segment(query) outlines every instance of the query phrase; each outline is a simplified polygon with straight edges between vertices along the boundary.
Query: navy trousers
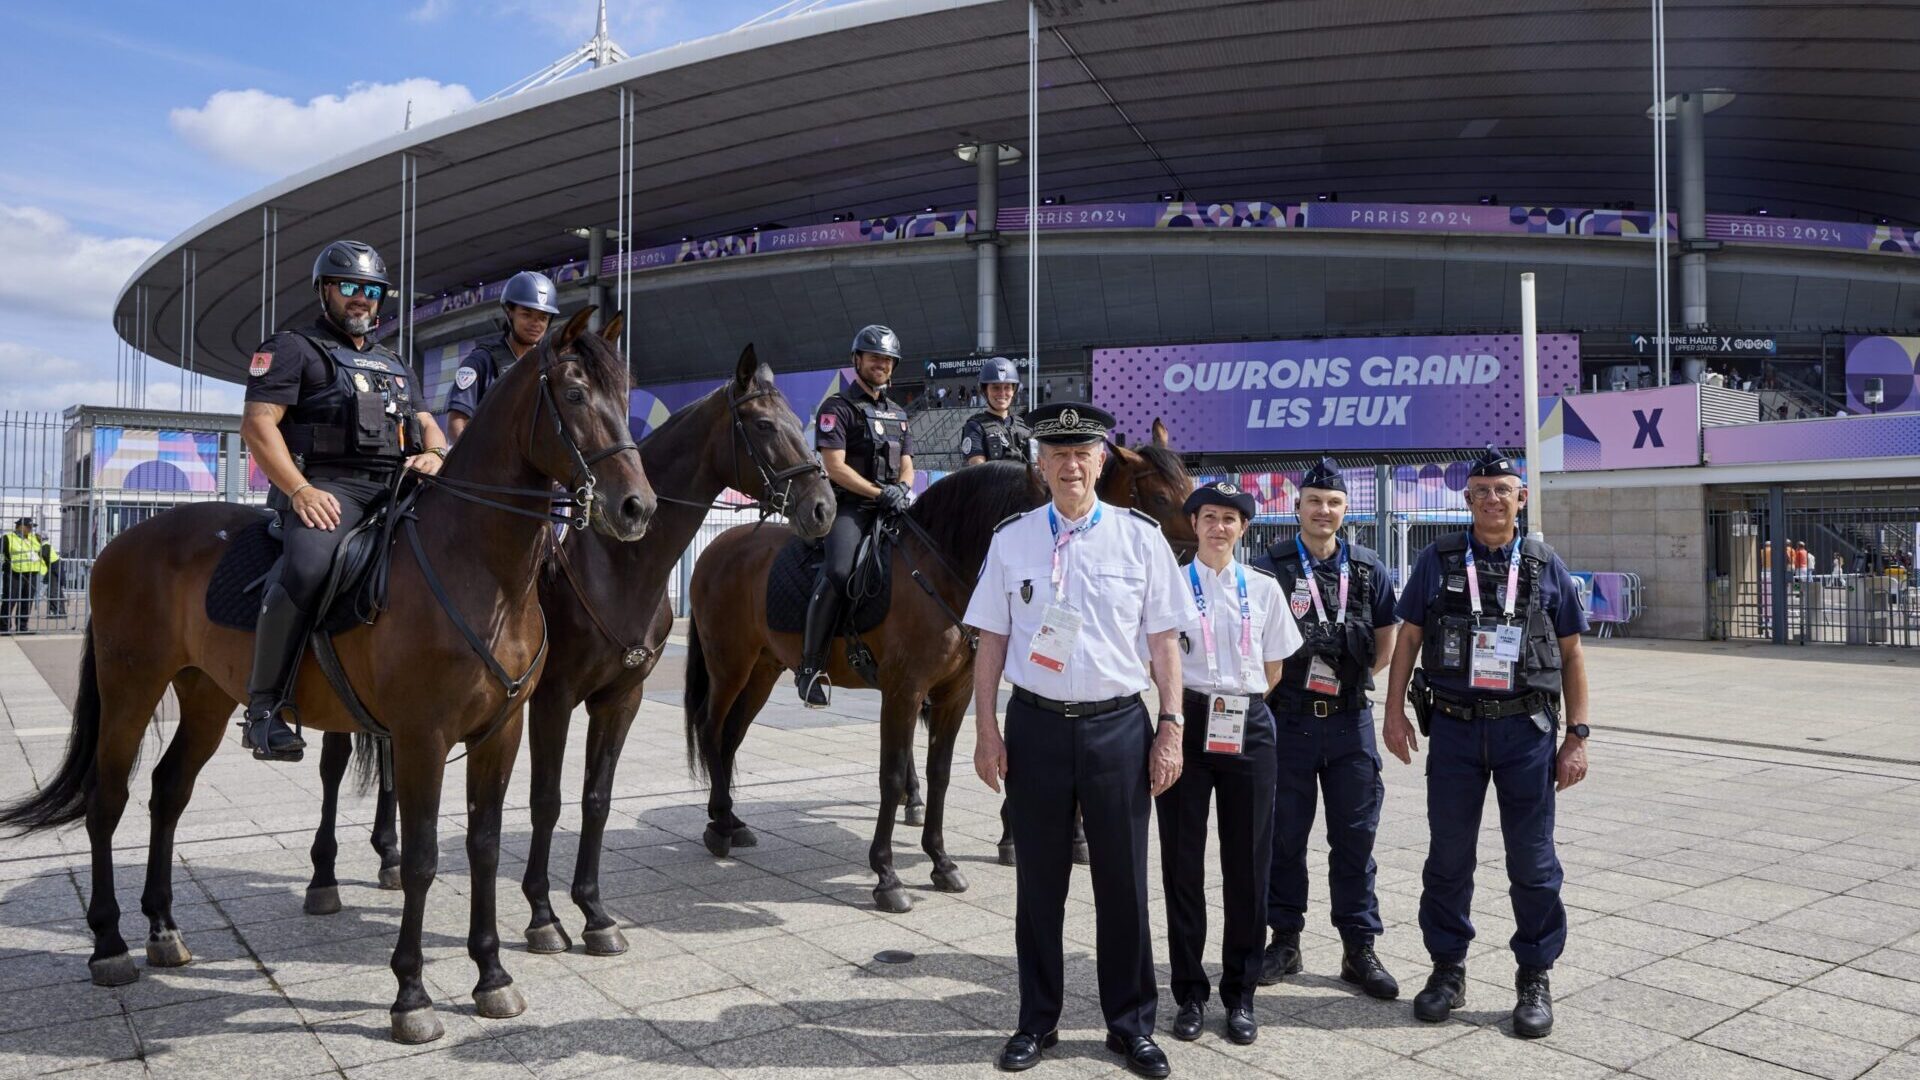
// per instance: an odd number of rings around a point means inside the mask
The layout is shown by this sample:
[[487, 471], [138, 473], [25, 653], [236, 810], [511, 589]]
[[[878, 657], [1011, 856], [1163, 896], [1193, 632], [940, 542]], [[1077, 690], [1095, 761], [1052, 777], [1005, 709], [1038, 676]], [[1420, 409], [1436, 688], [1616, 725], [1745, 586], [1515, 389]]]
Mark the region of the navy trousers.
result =
[[1109, 1032], [1125, 1037], [1152, 1035], [1156, 1018], [1157, 987], [1149, 939], [1146, 841], [1150, 802], [1147, 766], [1152, 734], [1144, 705], [1136, 700], [1115, 711], [1073, 720], [1015, 699], [1008, 704], [1004, 737], [1008, 755], [1007, 802], [1016, 854], [1016, 947], [1020, 988], [1019, 1031], [1041, 1035], [1058, 1027], [1064, 985], [1063, 926], [1070, 881], [1076, 805], [1084, 818], [1097, 923], [1096, 940], [1099, 995]]
[[1372, 855], [1385, 792], [1371, 709], [1361, 708], [1315, 718], [1310, 711], [1289, 709], [1277, 714], [1275, 822], [1266, 916], [1267, 925], [1282, 933], [1297, 933], [1303, 930], [1308, 899], [1307, 847], [1319, 802], [1325, 803], [1331, 923], [1349, 944], [1362, 944], [1381, 934], [1383, 928], [1375, 892], [1376, 864]]
[[1243, 755], [1205, 752], [1207, 698], [1188, 696], [1184, 707], [1183, 770], [1180, 779], [1156, 800], [1174, 999], [1181, 1004], [1208, 1001], [1210, 986], [1202, 956], [1207, 937], [1206, 858], [1209, 813], [1217, 808], [1223, 915], [1221, 1001], [1227, 1009], [1251, 1007], [1261, 960], [1268, 866], [1272, 850], [1274, 771], [1274, 720], [1264, 703], [1255, 700], [1247, 715]]
[[1479, 829], [1489, 779], [1495, 788], [1505, 847], [1509, 889], [1516, 929], [1509, 943], [1520, 966], [1550, 969], [1564, 948], [1568, 921], [1559, 893], [1564, 876], [1554, 847], [1556, 721], [1543, 710], [1494, 720], [1465, 721], [1435, 713], [1427, 743], [1428, 817], [1431, 835], [1418, 916], [1427, 949], [1436, 962], [1463, 963], [1475, 934], [1470, 918]]

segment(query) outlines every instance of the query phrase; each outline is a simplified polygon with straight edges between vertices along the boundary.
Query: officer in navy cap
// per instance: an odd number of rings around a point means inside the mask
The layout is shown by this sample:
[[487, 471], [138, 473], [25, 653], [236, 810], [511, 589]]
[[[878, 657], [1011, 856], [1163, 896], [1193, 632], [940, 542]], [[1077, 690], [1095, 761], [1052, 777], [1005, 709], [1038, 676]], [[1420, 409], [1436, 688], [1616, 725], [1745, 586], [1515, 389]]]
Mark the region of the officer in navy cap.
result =
[[1268, 699], [1279, 726], [1273, 854], [1266, 917], [1273, 934], [1264, 958], [1260, 981], [1268, 986], [1302, 969], [1300, 942], [1308, 899], [1307, 844], [1320, 800], [1325, 804], [1331, 922], [1342, 938], [1341, 978], [1379, 999], [1397, 998], [1399, 986], [1374, 952], [1373, 943], [1383, 928], [1374, 888], [1376, 869], [1372, 854], [1385, 794], [1369, 696], [1374, 674], [1390, 660], [1395, 629], [1393, 584], [1384, 563], [1373, 550], [1340, 539], [1349, 501], [1339, 464], [1324, 458], [1301, 478], [1296, 505], [1300, 534], [1276, 543], [1254, 563], [1275, 573], [1306, 645], [1287, 659], [1281, 680]]
[[[1413, 1006], [1419, 1019], [1437, 1023], [1465, 1004], [1465, 961], [1474, 932], [1470, 917], [1479, 830], [1489, 780], [1497, 792], [1515, 930], [1510, 942], [1518, 964], [1513, 1031], [1525, 1039], [1545, 1036], [1552, 1028], [1549, 970], [1563, 950], [1568, 924], [1560, 893], [1563, 876], [1553, 839], [1556, 794], [1585, 778], [1588, 698], [1580, 634], [1588, 627], [1573, 580], [1558, 556], [1540, 539], [1522, 537], [1518, 523], [1528, 492], [1514, 460], [1490, 446], [1471, 468], [1466, 492], [1472, 527], [1435, 542], [1419, 554], [1396, 608], [1403, 623], [1394, 653], [1382, 736], [1391, 754], [1408, 764], [1420, 741], [1405, 712], [1410, 701], [1428, 744], [1427, 784], [1430, 843], [1418, 919], [1435, 968]], [[1555, 740], [1563, 715], [1568, 728], [1556, 751]]]
[[[1038, 464], [1051, 496], [1048, 504], [1005, 520], [997, 527], [963, 621], [980, 631], [975, 663], [976, 773], [996, 792], [1005, 781], [1017, 869], [1015, 941], [1020, 989], [1019, 1023], [997, 1061], [1006, 1072], [1031, 1068], [1055, 1042], [1064, 999], [1063, 924], [1071, 874], [1075, 807], [1083, 811], [1095, 908], [1099, 997], [1107, 1028], [1107, 1044], [1138, 1076], [1167, 1077], [1171, 1066], [1152, 1038], [1158, 1002], [1147, 909], [1146, 840], [1151, 797], [1171, 788], [1182, 770], [1182, 690], [1177, 632], [1198, 620], [1182, 574], [1156, 522], [1143, 513], [1102, 504], [1095, 492], [1114, 418], [1089, 404], [1059, 402], [1029, 414], [1041, 449]], [[1002, 673], [1014, 685], [1003, 739], [997, 714]], [[1151, 686], [1157, 690], [1157, 731], [1139, 696]]]
[[550, 325], [551, 318], [558, 314], [556, 285], [542, 273], [522, 270], [511, 277], [503, 289], [500, 304], [508, 322], [501, 333], [481, 340], [463, 357], [447, 402], [449, 437], [457, 442], [488, 389], [518, 360], [538, 344]]
[[960, 452], [966, 465], [999, 460], [1031, 461], [1031, 430], [1023, 420], [1013, 414], [1012, 407], [1020, 382], [1017, 364], [1004, 357], [993, 357], [983, 363], [979, 378], [987, 407], [969, 417], [961, 430]]
[[1179, 634], [1184, 711], [1183, 768], [1179, 781], [1156, 800], [1174, 997], [1179, 1007], [1171, 1033], [1189, 1042], [1202, 1033], [1210, 986], [1202, 955], [1207, 938], [1206, 855], [1209, 813], [1217, 817], [1223, 922], [1220, 989], [1228, 1039], [1243, 1046], [1256, 1040], [1258, 1029], [1252, 1006], [1260, 968], [1274, 812], [1276, 726], [1263, 698], [1279, 677], [1283, 660], [1301, 646], [1301, 633], [1285, 607], [1285, 595], [1270, 572], [1238, 562], [1233, 553], [1256, 510], [1254, 496], [1225, 481], [1197, 487], [1184, 504], [1199, 544], [1183, 575], [1198, 611]]

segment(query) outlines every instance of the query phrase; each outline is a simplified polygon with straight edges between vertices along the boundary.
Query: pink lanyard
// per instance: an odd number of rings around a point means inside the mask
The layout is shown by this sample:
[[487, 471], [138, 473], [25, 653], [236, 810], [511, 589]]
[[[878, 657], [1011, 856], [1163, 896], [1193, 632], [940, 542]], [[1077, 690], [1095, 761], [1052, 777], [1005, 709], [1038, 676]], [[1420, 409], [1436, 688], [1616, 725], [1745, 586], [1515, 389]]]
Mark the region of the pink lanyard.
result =
[[1097, 525], [1102, 515], [1102, 509], [1098, 504], [1085, 523], [1064, 531], [1060, 529], [1059, 519], [1053, 507], [1049, 507], [1049, 523], [1054, 539], [1050, 580], [1054, 588], [1055, 602], [1063, 602], [1065, 597], [1063, 565], [1063, 551], [1074, 538]]
[[[1511, 623], [1514, 615], [1517, 593], [1521, 539], [1516, 535], [1509, 561], [1504, 602], [1505, 614], [1504, 621]], [[1470, 532], [1465, 557], [1465, 567], [1468, 580], [1471, 608], [1477, 625], [1482, 615], [1481, 592], [1472, 548], [1473, 540]]]

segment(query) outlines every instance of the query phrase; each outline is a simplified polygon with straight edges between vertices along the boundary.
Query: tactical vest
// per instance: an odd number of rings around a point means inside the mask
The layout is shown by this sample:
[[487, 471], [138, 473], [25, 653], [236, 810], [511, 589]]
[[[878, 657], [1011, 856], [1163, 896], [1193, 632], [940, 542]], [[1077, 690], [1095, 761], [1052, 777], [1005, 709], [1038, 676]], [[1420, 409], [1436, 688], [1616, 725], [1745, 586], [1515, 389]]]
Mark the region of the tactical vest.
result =
[[1002, 419], [985, 409], [969, 417], [969, 422], [979, 423], [986, 444], [977, 451], [988, 461], [1012, 460], [1030, 464], [1031, 429], [1021, 420], [1011, 415]]
[[867, 480], [881, 486], [896, 482], [901, 475], [908, 421], [906, 412], [884, 395], [877, 402], [851, 384], [842, 390], [840, 396], [851, 405], [860, 421], [856, 430], [847, 432], [846, 454], [848, 463]]
[[326, 360], [332, 378], [324, 390], [306, 396], [288, 409], [279, 427], [291, 452], [308, 468], [318, 465], [344, 465], [368, 468], [390, 468], [419, 447], [421, 441], [409, 388], [413, 374], [398, 357], [382, 348], [360, 352], [345, 344], [302, 335]]
[[[1430, 672], [1466, 673], [1471, 661], [1473, 614], [1465, 578], [1468, 538], [1465, 532], [1446, 535], [1433, 545], [1440, 561], [1441, 580], [1438, 596], [1428, 604], [1423, 628], [1422, 663]], [[1514, 673], [1514, 695], [1535, 690], [1557, 695], [1561, 690], [1561, 651], [1553, 625], [1541, 604], [1540, 578], [1554, 555], [1546, 543], [1530, 538], [1523, 541], [1518, 586], [1521, 596], [1514, 609], [1524, 618], [1525, 640]], [[1501, 622], [1506, 608], [1500, 599], [1508, 570], [1504, 560], [1475, 559], [1480, 580], [1484, 626]]]
[[1276, 543], [1267, 556], [1304, 637], [1304, 648], [1286, 660], [1279, 686], [1292, 691], [1306, 693], [1305, 684], [1312, 657], [1326, 658], [1340, 680], [1343, 699], [1364, 698], [1364, 691], [1373, 688], [1372, 672], [1376, 657], [1376, 641], [1372, 617], [1377, 582], [1371, 550], [1347, 544], [1350, 580], [1346, 610], [1336, 613], [1331, 609], [1338, 600], [1338, 557], [1317, 566], [1314, 581], [1331, 622], [1323, 622], [1317, 617], [1311, 598], [1300, 593], [1301, 567], [1296, 545]]

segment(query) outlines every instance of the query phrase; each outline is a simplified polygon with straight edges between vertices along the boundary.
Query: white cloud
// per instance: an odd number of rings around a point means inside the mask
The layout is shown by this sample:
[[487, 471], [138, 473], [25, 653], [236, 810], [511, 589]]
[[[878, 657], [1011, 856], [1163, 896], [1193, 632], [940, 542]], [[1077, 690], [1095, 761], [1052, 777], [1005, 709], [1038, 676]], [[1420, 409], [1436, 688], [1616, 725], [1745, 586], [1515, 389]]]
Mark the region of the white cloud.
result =
[[[38, 346], [12, 341], [0, 341], [0, 384], [0, 410], [31, 411], [56, 411], [78, 404], [111, 405], [117, 403], [116, 354], [109, 345], [92, 361], [78, 360]], [[149, 360], [146, 407], [172, 410], [179, 406], [181, 391], [178, 368]], [[245, 389], [237, 384], [202, 378], [199, 392], [199, 412], [239, 413]]]
[[0, 309], [19, 305], [30, 311], [82, 319], [109, 319], [114, 296], [141, 261], [160, 246], [160, 241], [136, 237], [98, 237], [77, 231], [65, 218], [39, 207], [0, 205], [0, 249], [8, 252], [16, 271], [0, 275]]
[[453, 7], [453, 0], [424, 0], [415, 9], [408, 14], [408, 18], [417, 23], [427, 23], [437, 21], [451, 11]]
[[303, 104], [256, 89], [218, 91], [200, 108], [176, 108], [169, 114], [171, 128], [187, 142], [218, 161], [270, 175], [286, 175], [404, 129], [410, 101], [415, 126], [470, 107], [475, 99], [463, 84], [443, 84], [430, 78], [414, 78], [395, 83], [364, 83], [352, 85], [345, 95], [320, 95]]

